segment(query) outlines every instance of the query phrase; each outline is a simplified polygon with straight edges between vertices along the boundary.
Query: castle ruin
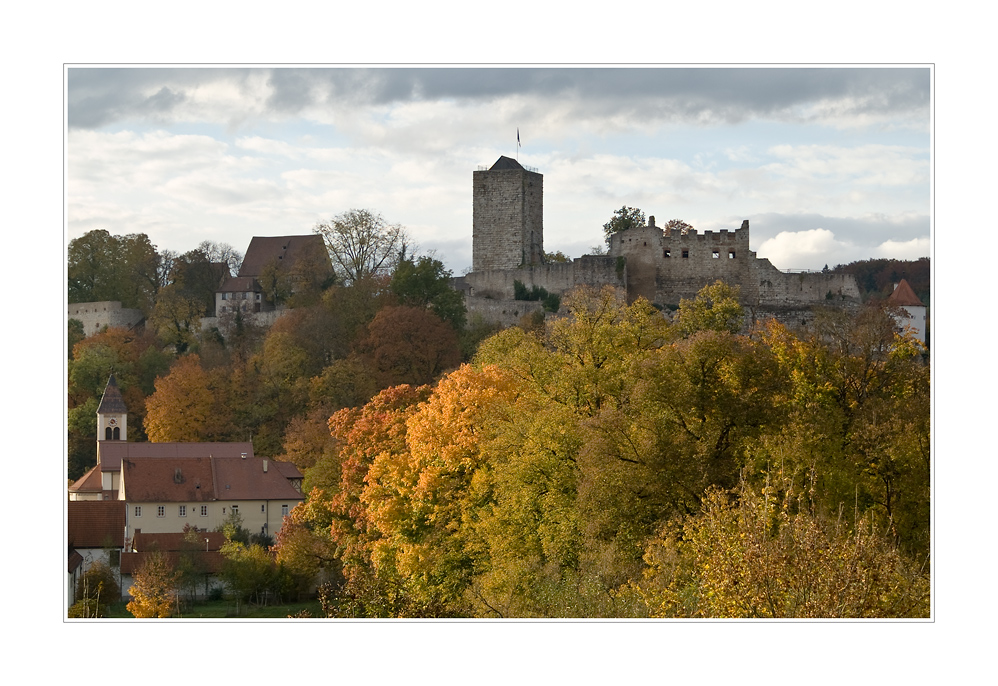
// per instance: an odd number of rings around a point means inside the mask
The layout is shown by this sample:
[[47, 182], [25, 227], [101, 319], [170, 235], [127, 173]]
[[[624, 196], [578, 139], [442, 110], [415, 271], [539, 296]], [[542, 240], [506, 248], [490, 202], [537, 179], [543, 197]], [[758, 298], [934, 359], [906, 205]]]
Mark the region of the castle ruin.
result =
[[626, 291], [628, 302], [642, 296], [661, 309], [675, 309], [682, 298], [693, 299], [699, 290], [719, 279], [740, 288], [741, 301], [753, 320], [770, 316], [793, 323], [809, 321], [816, 306], [854, 307], [861, 298], [853, 275], [818, 272], [790, 273], [781, 271], [750, 249], [749, 221], [732, 231], [672, 231], [656, 226], [654, 216], [649, 216], [647, 225], [612, 234], [607, 255], [585, 255], [566, 263], [545, 262], [543, 243], [543, 175], [503, 155], [491, 168], [473, 172], [473, 271], [465, 276], [468, 312], [481, 314], [487, 320], [514, 324], [516, 317], [539, 307], [537, 303], [514, 301], [514, 282], [519, 281], [530, 289], [533, 285], [559, 295], [581, 285], [600, 286], [611, 285]]

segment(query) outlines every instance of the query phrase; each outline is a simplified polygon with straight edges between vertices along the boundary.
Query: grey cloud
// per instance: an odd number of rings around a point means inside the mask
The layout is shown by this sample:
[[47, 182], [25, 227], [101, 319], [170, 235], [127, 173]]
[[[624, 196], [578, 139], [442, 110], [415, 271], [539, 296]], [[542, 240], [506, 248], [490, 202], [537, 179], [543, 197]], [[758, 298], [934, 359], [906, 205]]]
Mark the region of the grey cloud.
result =
[[[442, 99], [485, 102], [514, 94], [573, 102], [581, 117], [634, 113], [657, 118], [673, 117], [708, 122], [736, 122], [755, 116], [781, 115], [793, 108], [827, 100], [843, 102], [848, 114], [899, 113], [927, 110], [929, 99], [929, 69], [923, 68], [560, 68], [277, 68], [257, 70], [235, 68], [145, 69], [74, 68], [69, 70], [68, 96], [70, 127], [93, 128], [130, 117], [168, 114], [195, 89], [219, 80], [234, 81], [248, 89], [248, 78], [263, 71], [272, 90], [266, 103], [274, 115], [292, 115], [312, 106], [334, 103], [359, 105]], [[151, 91], [158, 94], [150, 98], [142, 94]]]

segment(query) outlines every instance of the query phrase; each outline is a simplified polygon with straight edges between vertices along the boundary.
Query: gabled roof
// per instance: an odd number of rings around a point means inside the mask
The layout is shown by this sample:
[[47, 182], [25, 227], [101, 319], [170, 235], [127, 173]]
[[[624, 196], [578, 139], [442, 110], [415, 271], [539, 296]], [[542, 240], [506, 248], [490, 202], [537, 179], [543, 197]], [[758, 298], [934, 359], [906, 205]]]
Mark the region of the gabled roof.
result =
[[156, 458], [165, 459], [170, 458], [213, 457], [240, 457], [244, 452], [248, 458], [253, 457], [253, 447], [251, 442], [216, 442], [194, 443], [173, 442], [149, 443], [102, 441], [98, 443], [98, 455], [102, 471], [120, 471], [122, 459], [147, 458]]
[[101, 464], [93, 467], [69, 487], [69, 491], [74, 492], [102, 492]]
[[267, 500], [277, 499], [302, 500], [303, 496], [290, 484], [279, 463], [261, 458], [250, 459], [214, 458], [216, 497], [220, 500]]
[[901, 307], [908, 306], [915, 306], [924, 307], [924, 305], [916, 295], [906, 280], [903, 278], [887, 299], [888, 304]]
[[240, 276], [229, 278], [220, 286], [216, 292], [252, 292], [263, 291], [256, 277]]
[[514, 159], [505, 156], [502, 156], [490, 167], [490, 171], [497, 170], [524, 170], [524, 168]]
[[200, 531], [197, 535], [198, 540], [195, 545], [185, 540], [185, 533], [144, 533], [140, 530], [136, 530], [131, 544], [136, 552], [149, 552], [157, 550], [163, 552], [183, 551], [192, 549], [205, 552], [205, 539], [208, 539], [207, 545], [208, 551], [218, 551], [225, 542], [225, 534], [221, 532], [212, 532]]
[[127, 458], [122, 460], [121, 479], [121, 489], [123, 493], [123, 499], [131, 503], [152, 502], [206, 502], [214, 500], [213, 475], [211, 460], [205, 456], [194, 458]]
[[120, 548], [124, 545], [125, 511], [126, 503], [122, 501], [68, 501], [68, 543], [73, 548], [101, 548], [107, 546]]
[[289, 468], [270, 459], [231, 457], [147, 458], [136, 457], [122, 459], [121, 486], [124, 500], [130, 503], [157, 502], [197, 502], [243, 500], [304, 500], [303, 496], [290, 484], [286, 471], [293, 477], [301, 474], [293, 465]]
[[120, 390], [117, 386], [115, 376], [111, 374], [104, 392], [102, 396], [100, 404], [97, 411], [98, 414], [123, 414], [127, 413], [127, 409], [124, 403]]
[[239, 277], [259, 277], [268, 266], [276, 262], [283, 270], [289, 269], [299, 260], [312, 254], [326, 265], [331, 273], [332, 268], [323, 238], [317, 234], [265, 237], [252, 237], [238, 274]]

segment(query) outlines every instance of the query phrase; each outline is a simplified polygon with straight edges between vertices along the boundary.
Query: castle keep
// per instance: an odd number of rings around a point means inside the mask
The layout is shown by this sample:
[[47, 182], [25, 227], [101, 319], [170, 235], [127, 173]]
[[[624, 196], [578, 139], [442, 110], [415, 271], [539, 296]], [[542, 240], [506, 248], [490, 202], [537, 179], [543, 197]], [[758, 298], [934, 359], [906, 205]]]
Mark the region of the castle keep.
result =
[[533, 303], [518, 302], [513, 307], [514, 281], [562, 294], [579, 285], [603, 286], [608, 284], [625, 290], [629, 301], [642, 297], [663, 308], [676, 307], [682, 298], [692, 299], [700, 289], [719, 279], [740, 287], [742, 304], [756, 317], [773, 316], [783, 319], [807, 319], [811, 309], [817, 306], [854, 306], [861, 298], [854, 278], [847, 274], [782, 272], [750, 249], [750, 231], [747, 219], [737, 230], [679, 232], [656, 227], [653, 215], [647, 225], [612, 234], [607, 255], [586, 255], [566, 263], [545, 263], [543, 243], [543, 176], [506, 157], [501, 157], [490, 169], [475, 171], [473, 189], [473, 271], [464, 277], [469, 290], [468, 311], [482, 313], [487, 319], [498, 320], [500, 310], [509, 315], [521, 315], [535, 308]]

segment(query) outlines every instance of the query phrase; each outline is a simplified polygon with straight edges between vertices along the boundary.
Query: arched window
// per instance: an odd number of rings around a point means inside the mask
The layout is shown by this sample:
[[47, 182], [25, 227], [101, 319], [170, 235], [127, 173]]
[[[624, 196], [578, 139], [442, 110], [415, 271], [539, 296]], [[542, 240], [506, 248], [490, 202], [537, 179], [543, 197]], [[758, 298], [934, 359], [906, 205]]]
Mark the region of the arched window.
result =
[[113, 439], [116, 440], [120, 440], [120, 427], [114, 427], [113, 432]]
[[112, 428], [110, 427], [106, 427], [105, 435], [105, 439], [107, 440], [111, 440], [112, 438]]

